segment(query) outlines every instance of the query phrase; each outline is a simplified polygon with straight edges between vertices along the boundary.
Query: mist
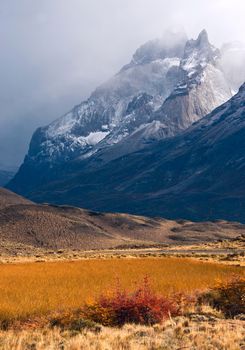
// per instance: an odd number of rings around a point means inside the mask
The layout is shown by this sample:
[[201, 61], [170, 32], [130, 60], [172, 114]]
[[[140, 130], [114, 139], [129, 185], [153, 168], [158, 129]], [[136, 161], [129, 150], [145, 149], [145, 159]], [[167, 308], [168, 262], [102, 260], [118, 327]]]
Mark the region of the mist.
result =
[[[184, 28], [189, 38], [194, 37], [204, 28], [208, 31], [210, 41], [218, 47], [229, 41], [244, 41], [245, 26], [244, 21], [245, 5], [244, 0], [207, 0], [203, 1], [188, 0], [70, 0], [0, 0], [0, 41], [1, 45], [0, 66], [0, 166], [6, 168], [20, 165], [27, 150], [32, 133], [37, 127], [45, 125], [63, 114], [88, 97], [92, 90], [115, 73], [124, 65], [129, 62], [136, 49], [146, 41], [159, 37], [169, 28]], [[230, 57], [226, 57], [227, 65], [230, 61]]]

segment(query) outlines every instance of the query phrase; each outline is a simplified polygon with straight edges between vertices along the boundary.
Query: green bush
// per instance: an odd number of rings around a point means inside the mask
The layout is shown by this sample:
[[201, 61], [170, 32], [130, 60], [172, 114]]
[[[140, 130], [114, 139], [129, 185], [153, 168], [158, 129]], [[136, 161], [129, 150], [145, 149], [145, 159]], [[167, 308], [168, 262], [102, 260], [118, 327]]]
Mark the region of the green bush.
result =
[[94, 322], [95, 321], [85, 319], [82, 317], [81, 310], [78, 310], [74, 312], [69, 312], [58, 315], [50, 320], [50, 325], [52, 328], [55, 327], [61, 328], [63, 330], [77, 331], [81, 331], [85, 329], [87, 329], [91, 330], [95, 332], [100, 332], [101, 328], [102, 327]]

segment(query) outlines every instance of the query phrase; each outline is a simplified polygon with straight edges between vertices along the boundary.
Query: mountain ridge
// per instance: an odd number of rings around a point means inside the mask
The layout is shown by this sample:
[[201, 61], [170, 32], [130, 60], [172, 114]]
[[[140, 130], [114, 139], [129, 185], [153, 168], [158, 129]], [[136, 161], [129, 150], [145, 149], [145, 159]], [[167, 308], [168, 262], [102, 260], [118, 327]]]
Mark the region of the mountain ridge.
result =
[[173, 219], [186, 218], [196, 221], [227, 218], [226, 219], [244, 222], [245, 195], [244, 191], [245, 181], [243, 174], [245, 146], [245, 84], [243, 84], [237, 95], [204, 118], [194, 124], [183, 133], [173, 138], [162, 140], [153, 144], [148, 148], [114, 159], [107, 156], [103, 150], [94, 157], [81, 162], [79, 161], [68, 163], [67, 167], [63, 166], [57, 170], [61, 177], [57, 176], [55, 181], [39, 188], [38, 192], [29, 195], [39, 201], [44, 199], [49, 202], [74, 204], [96, 210], [126, 212], [154, 216], [162, 216]]

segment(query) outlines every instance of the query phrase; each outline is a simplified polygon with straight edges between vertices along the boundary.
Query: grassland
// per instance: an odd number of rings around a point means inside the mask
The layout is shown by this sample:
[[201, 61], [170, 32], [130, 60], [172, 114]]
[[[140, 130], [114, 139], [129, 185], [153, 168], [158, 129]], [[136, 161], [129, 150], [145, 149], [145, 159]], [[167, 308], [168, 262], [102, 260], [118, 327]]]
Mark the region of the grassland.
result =
[[[89, 250], [65, 249], [60, 249], [52, 250], [50, 249], [30, 246], [19, 243], [6, 241], [1, 240], [0, 245], [0, 263], [5, 264], [36, 262], [73, 261], [88, 259], [110, 259], [130, 257], [138, 258], [149, 257], [161, 258], [162, 257], [178, 257], [193, 258], [201, 261], [218, 262], [224, 264], [245, 266], [245, 237], [240, 237], [230, 240], [220, 240], [215, 242], [211, 242], [191, 244], [146, 244], [126, 245], [112, 249]], [[4, 253], [1, 249], [4, 246]]]
[[172, 258], [123, 258], [118, 259], [94, 259], [69, 262], [30, 263], [26, 264], [0, 264], [0, 319], [18, 319], [46, 314], [53, 311], [73, 309], [80, 307], [87, 301], [99, 294], [111, 289], [115, 282], [116, 278], [120, 278], [123, 287], [134, 288], [136, 283], [143, 279], [146, 275], [150, 276], [153, 287], [157, 292], [167, 295], [180, 290], [188, 293], [212, 287], [217, 280], [225, 280], [233, 274], [244, 274], [242, 267], [229, 266], [213, 263], [206, 263], [190, 259]]
[[243, 322], [219, 320], [212, 322], [195, 322], [183, 317], [179, 318], [171, 321], [167, 321], [161, 325], [150, 327], [131, 325], [126, 325], [121, 329], [104, 328], [98, 333], [88, 330], [78, 333], [62, 332], [58, 329], [33, 330], [0, 332], [0, 349], [9, 350], [82, 350], [182, 350], [245, 350], [245, 328]]

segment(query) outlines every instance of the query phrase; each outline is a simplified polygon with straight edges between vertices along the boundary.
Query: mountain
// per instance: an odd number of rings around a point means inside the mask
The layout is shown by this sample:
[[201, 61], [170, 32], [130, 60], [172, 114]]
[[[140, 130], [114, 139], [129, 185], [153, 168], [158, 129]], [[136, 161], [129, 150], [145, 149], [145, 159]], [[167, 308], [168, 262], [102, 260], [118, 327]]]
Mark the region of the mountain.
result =
[[149, 42], [136, 51], [131, 62], [122, 68], [118, 74], [94, 91], [88, 100], [77, 106], [69, 113], [55, 121], [48, 126], [37, 130], [32, 137], [28, 154], [14, 179], [8, 184], [9, 188], [35, 201], [74, 205], [100, 211], [124, 212], [172, 218], [187, 218], [193, 220], [207, 220], [221, 218], [245, 221], [244, 212], [243, 158], [244, 150], [243, 132], [244, 102], [244, 84], [237, 95], [232, 98], [231, 89], [236, 91], [238, 80], [230, 78], [238, 75], [235, 66], [228, 69], [228, 65], [223, 55], [232, 50], [228, 47], [219, 50], [209, 43], [208, 36], [204, 29], [195, 40], [188, 40], [184, 35], [167, 33], [163, 39]]
[[0, 186], [4, 186], [5, 185], [14, 177], [15, 173], [11, 171], [5, 170], [1, 170], [0, 168]]
[[170, 218], [186, 218], [197, 221], [202, 220], [225, 219], [245, 222], [245, 156], [245, 84], [243, 84], [238, 93], [227, 102], [193, 125], [184, 132], [172, 138], [162, 140], [154, 143], [150, 147], [110, 160], [110, 154], [114, 149], [108, 149], [109, 156], [103, 149], [94, 156], [83, 161], [77, 160], [66, 164], [58, 168], [56, 180], [43, 185], [30, 195], [40, 201], [44, 200], [59, 203], [67, 203], [89, 208], [95, 210], [125, 212], [154, 216], [160, 216]]
[[34, 134], [31, 141], [29, 151], [16, 177], [10, 184], [10, 188], [29, 197], [31, 193], [44, 183], [56, 180], [59, 176], [59, 169], [62, 165], [77, 159], [81, 161], [92, 158], [102, 149], [113, 159], [150, 146], [152, 142], [175, 136], [231, 97], [231, 86], [222, 68], [221, 62], [221, 51], [209, 43], [207, 32], [203, 30], [196, 40], [188, 40], [185, 34], [167, 32], [161, 39], [148, 42], [136, 51], [130, 63], [125, 66], [111, 79], [96, 89], [87, 101], [83, 102], [68, 113], [45, 127], [39, 128]]
[[220, 222], [193, 223], [188, 221], [181, 221], [177, 222], [158, 218], [153, 219], [145, 217], [122, 214], [108, 214], [85, 210], [78, 208], [65, 206], [39, 205], [29, 201], [9, 191], [0, 188], [0, 253], [10, 255], [30, 254], [35, 248], [50, 249], [96, 249], [111, 248], [121, 246], [144, 245], [163, 243], [173, 244], [176, 243], [189, 243], [210, 241], [220, 239], [226, 239], [235, 238], [244, 233], [244, 225], [236, 223]]

